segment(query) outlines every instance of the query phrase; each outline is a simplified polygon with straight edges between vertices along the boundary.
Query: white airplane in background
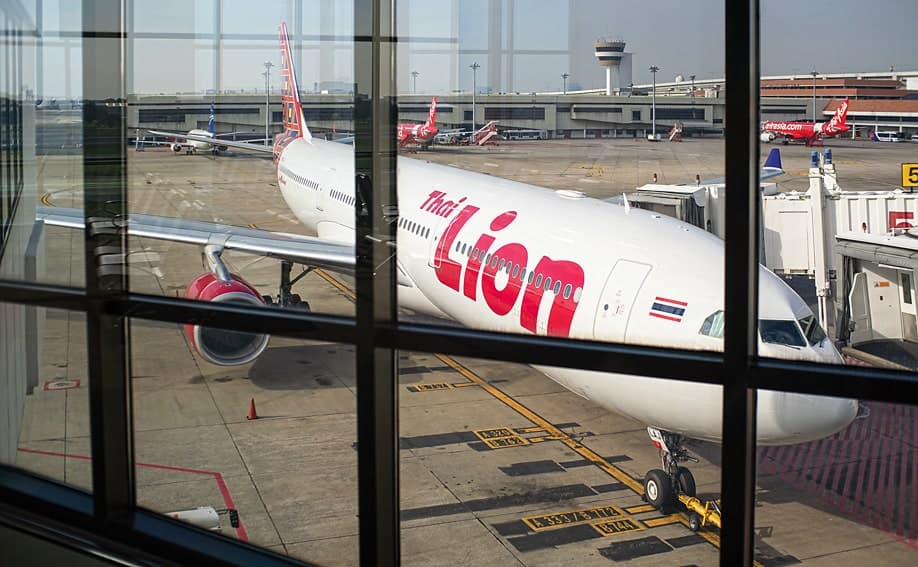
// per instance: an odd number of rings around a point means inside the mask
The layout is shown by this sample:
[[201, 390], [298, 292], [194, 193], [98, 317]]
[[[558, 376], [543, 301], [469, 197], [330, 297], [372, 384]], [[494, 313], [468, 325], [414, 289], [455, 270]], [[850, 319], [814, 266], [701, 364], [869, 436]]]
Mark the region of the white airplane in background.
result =
[[[215, 154], [221, 151], [225, 151], [229, 148], [220, 137], [234, 134], [232, 133], [215, 133], [215, 106], [213, 101], [210, 106], [209, 120], [207, 130], [193, 129], [185, 133], [151, 130], [145, 130], [152, 135], [170, 137], [176, 141], [167, 142], [141, 140], [138, 145], [168, 145], [173, 152], [179, 153], [184, 150], [186, 154], [194, 154], [198, 152], [211, 152]], [[255, 144], [251, 142], [236, 142], [244, 146], [235, 146], [250, 149]]]
[[[419, 313], [452, 319], [472, 328], [689, 349], [723, 350], [724, 242], [701, 229], [659, 214], [589, 198], [578, 191], [548, 189], [399, 156], [398, 277], [399, 305]], [[279, 305], [296, 306], [300, 298], [291, 294], [290, 264], [295, 263], [352, 273], [354, 265], [354, 151], [352, 146], [313, 138], [304, 120], [284, 24], [281, 28], [281, 68], [285, 131], [276, 137], [273, 150], [279, 187], [290, 210], [319, 237], [300, 237], [198, 221], [130, 214], [127, 234], [202, 245], [211, 269], [192, 281], [184, 297], [206, 301], [264, 304], [266, 299], [252, 286], [228, 270], [219, 257], [223, 250], [237, 250], [282, 259]], [[542, 372], [571, 391], [604, 408], [647, 424], [651, 440], [660, 450], [663, 470], [650, 470], [645, 478], [646, 497], [656, 507], [668, 507], [680, 491], [694, 496], [695, 480], [681, 463], [693, 459], [683, 446], [686, 437], [720, 442], [722, 431], [722, 394], [720, 386], [577, 369], [539, 367]], [[773, 273], [760, 267], [759, 346], [761, 356], [837, 364], [843, 361], [804, 301]], [[792, 444], [819, 439], [846, 427], [857, 415], [857, 401], [809, 395], [759, 391], [756, 438], [760, 445]], [[189, 325], [185, 329], [196, 350], [211, 363], [229, 365], [250, 363], [266, 348], [269, 337]], [[83, 211], [42, 207], [39, 217], [49, 224], [83, 228]]]

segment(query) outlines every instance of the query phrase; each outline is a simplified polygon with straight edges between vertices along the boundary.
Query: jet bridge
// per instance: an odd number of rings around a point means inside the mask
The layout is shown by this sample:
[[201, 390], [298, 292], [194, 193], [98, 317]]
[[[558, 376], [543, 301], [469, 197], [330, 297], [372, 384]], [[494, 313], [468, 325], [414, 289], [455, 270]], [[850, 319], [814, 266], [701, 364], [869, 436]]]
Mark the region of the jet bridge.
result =
[[[815, 281], [816, 309], [821, 325], [846, 344], [857, 345], [884, 340], [918, 344], [915, 273], [918, 268], [918, 227], [918, 194], [899, 189], [891, 191], [843, 191], [838, 184], [831, 148], [822, 153], [811, 152], [808, 191], [780, 193], [775, 183], [762, 184], [760, 258], [767, 268], [788, 278], [801, 275]], [[674, 217], [724, 237], [724, 184], [698, 184], [692, 185], [646, 185], [626, 197], [630, 205]], [[911, 356], [896, 354], [897, 361], [901, 364]], [[897, 352], [910, 346], [897, 345]], [[917, 345], [913, 359], [918, 362]]]

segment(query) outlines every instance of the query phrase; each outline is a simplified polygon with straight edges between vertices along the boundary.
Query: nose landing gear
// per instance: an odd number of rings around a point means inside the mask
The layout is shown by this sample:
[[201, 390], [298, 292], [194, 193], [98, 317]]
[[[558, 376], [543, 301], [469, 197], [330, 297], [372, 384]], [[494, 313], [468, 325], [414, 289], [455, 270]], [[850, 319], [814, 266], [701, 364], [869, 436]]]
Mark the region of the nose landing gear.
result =
[[708, 524], [720, 528], [720, 500], [702, 501], [696, 497], [696, 482], [690, 470], [678, 463], [688, 461], [697, 463], [698, 459], [691, 456], [683, 446], [684, 436], [648, 427], [648, 433], [653, 443], [660, 451], [662, 469], [653, 469], [647, 472], [644, 481], [644, 499], [662, 513], [668, 513], [678, 504], [682, 505], [688, 514], [688, 527], [693, 531], [697, 531]]
[[696, 458], [689, 455], [687, 450], [683, 446], [684, 436], [679, 435], [660, 430], [652, 427], [648, 427], [648, 433], [653, 443], [660, 451], [662, 469], [651, 469], [645, 476], [645, 500], [659, 510], [664, 511], [671, 509], [678, 500], [678, 495], [683, 494], [693, 498], [696, 494], [696, 484], [693, 476], [689, 469], [678, 464], [685, 461], [698, 462]]

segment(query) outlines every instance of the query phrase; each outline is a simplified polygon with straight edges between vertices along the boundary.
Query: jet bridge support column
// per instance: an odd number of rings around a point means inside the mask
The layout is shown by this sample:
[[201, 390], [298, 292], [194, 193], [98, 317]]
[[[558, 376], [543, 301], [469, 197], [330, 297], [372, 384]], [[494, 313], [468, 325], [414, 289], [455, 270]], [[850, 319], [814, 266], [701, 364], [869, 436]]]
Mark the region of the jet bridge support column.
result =
[[[830, 314], [828, 303], [831, 292], [829, 280], [829, 269], [828, 260], [830, 256], [825, 230], [830, 223], [826, 222], [826, 197], [835, 187], [835, 172], [831, 156], [831, 150], [827, 148], [824, 162], [820, 163], [820, 154], [815, 151], [811, 152], [811, 165], [809, 171], [809, 203], [811, 208], [810, 212], [814, 241], [814, 267], [815, 285], [818, 304], [818, 318], [823, 329], [828, 329]], [[834, 312], [832, 312], [832, 321], [834, 325]]]

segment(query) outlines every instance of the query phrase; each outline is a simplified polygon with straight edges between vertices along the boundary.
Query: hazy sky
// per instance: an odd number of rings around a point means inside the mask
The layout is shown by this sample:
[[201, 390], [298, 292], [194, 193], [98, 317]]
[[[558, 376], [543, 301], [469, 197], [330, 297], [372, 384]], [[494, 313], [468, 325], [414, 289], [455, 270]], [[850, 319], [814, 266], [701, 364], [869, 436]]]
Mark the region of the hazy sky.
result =
[[[441, 92], [472, 87], [471, 61], [482, 65], [476, 74], [479, 87], [512, 80], [514, 91], [561, 90], [561, 73], [570, 73], [568, 87], [596, 88], [604, 85], [604, 75], [592, 59], [592, 41], [600, 37], [624, 39], [633, 57], [633, 82], [650, 82], [649, 65], [659, 65], [658, 81], [668, 81], [680, 74], [707, 78], [723, 76], [723, 0], [398, 0], [400, 40], [407, 50], [399, 59], [400, 91], [412, 91], [411, 71], [418, 71], [418, 92]], [[226, 37], [220, 44], [219, 67], [215, 66], [216, 0], [155, 0], [134, 3], [133, 79], [132, 92], [202, 91], [206, 89], [264, 89], [263, 61], [278, 63], [275, 35], [278, 21], [295, 22], [291, 0], [223, 0], [221, 28]], [[918, 0], [762, 0], [762, 70], [765, 75], [818, 72], [909, 70], [918, 70], [918, 45], [913, 36], [918, 16]], [[302, 30], [306, 37], [299, 72], [301, 89], [310, 90], [318, 80], [351, 83], [353, 13], [351, 0], [303, 0]], [[81, 3], [68, 0], [42, 1], [43, 79], [45, 96], [81, 96], [81, 52], [78, 39], [62, 39], [54, 32], [79, 30]], [[511, 66], [503, 55], [499, 65], [488, 56], [489, 39], [517, 50]], [[495, 24], [493, 2], [497, 2], [502, 21]], [[275, 68], [271, 84], [278, 85]]]

